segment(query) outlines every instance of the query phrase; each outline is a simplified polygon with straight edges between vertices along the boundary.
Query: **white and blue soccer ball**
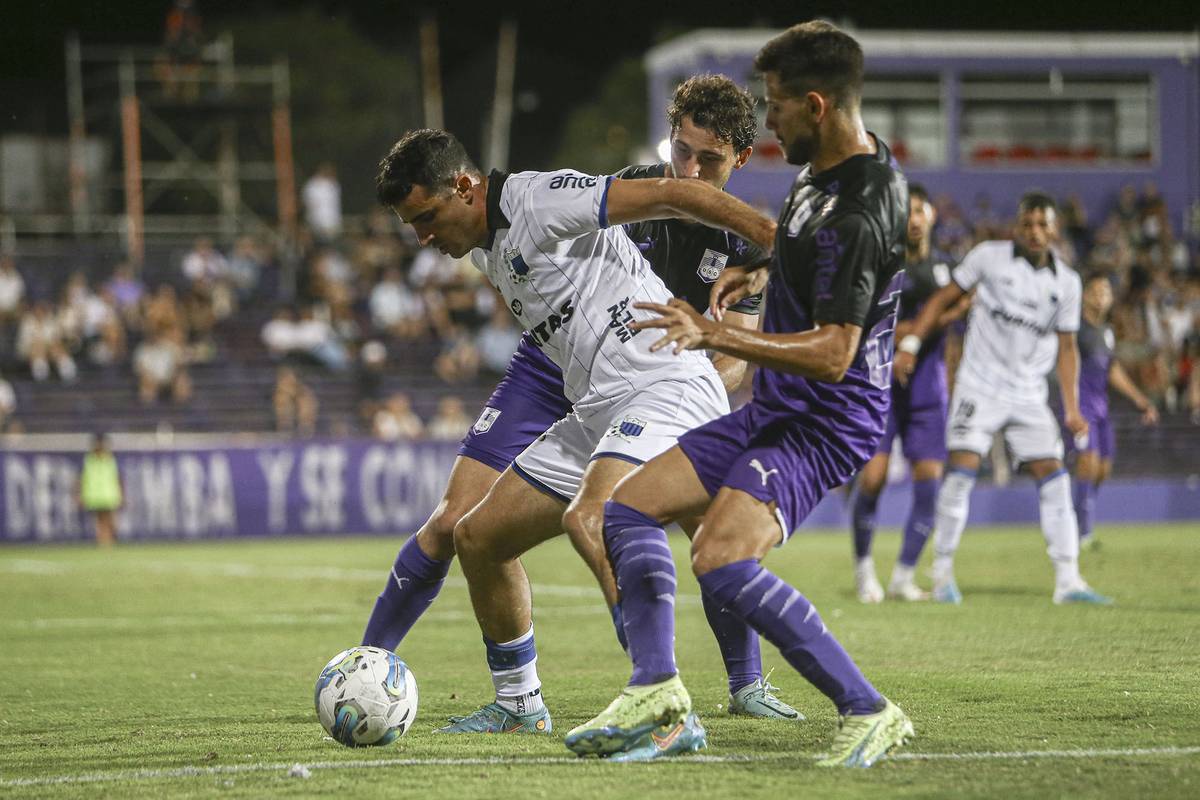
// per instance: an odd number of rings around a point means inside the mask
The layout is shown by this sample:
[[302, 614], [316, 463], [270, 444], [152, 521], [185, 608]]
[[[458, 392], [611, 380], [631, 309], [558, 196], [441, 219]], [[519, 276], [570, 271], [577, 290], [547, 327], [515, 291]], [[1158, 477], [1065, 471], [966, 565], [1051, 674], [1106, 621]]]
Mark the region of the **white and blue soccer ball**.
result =
[[315, 686], [315, 704], [318, 717], [323, 727], [333, 739], [348, 747], [388, 745], [411, 728], [417, 714], [418, 696], [416, 680], [412, 672], [402, 660], [393, 653], [379, 648], [361, 646], [348, 649], [333, 657], [320, 672]]

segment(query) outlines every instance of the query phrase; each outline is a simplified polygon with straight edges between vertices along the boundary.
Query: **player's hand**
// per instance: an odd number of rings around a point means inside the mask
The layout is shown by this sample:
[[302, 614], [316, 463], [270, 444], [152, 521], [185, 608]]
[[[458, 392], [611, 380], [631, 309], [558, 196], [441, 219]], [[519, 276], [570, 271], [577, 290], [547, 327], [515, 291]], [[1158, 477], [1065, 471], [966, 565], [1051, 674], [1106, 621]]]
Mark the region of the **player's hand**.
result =
[[710, 292], [710, 312], [715, 320], [721, 321], [726, 310], [747, 297], [759, 293], [764, 289], [768, 276], [767, 267], [750, 268], [740, 267], [727, 267], [721, 271]]
[[654, 312], [660, 316], [655, 318], [631, 323], [628, 327], [638, 331], [651, 328], [661, 328], [667, 333], [650, 347], [650, 351], [655, 352], [673, 343], [676, 356], [684, 350], [703, 349], [708, 346], [708, 338], [712, 331], [716, 329], [717, 324], [701, 315], [687, 302], [678, 298], [672, 298], [667, 304], [647, 303], [635, 303], [634, 308]]
[[1064, 422], [1069, 432], [1078, 440], [1083, 440], [1088, 433], [1089, 427], [1085, 418], [1077, 411], [1066, 412]]
[[1142, 424], [1147, 426], [1156, 425], [1159, 421], [1159, 415], [1156, 407], [1153, 403], [1148, 403], [1146, 408], [1142, 411], [1141, 420]]
[[893, 378], [903, 387], [907, 386], [911, 375], [915, 368], [916, 358], [913, 354], [898, 349], [894, 354], [893, 359]]

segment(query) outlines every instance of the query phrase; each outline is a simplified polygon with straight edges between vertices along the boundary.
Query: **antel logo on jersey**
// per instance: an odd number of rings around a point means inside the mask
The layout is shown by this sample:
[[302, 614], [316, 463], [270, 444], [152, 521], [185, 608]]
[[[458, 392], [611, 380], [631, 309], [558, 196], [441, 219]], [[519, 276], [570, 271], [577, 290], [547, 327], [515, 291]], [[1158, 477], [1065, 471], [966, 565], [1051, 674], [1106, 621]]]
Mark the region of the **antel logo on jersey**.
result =
[[502, 257], [508, 268], [509, 279], [514, 283], [523, 283], [528, 281], [529, 268], [517, 248], [511, 248], [503, 251]]
[[589, 188], [594, 187], [597, 183], [597, 178], [593, 176], [577, 175], [558, 175], [553, 178], [549, 185], [549, 189], [571, 188]]
[[832, 296], [832, 288], [843, 249], [838, 243], [838, 236], [836, 230], [831, 228], [822, 228], [816, 232], [815, 239], [817, 246], [815, 285], [817, 300], [829, 300]]
[[728, 261], [729, 255], [710, 249], [706, 249], [700, 261], [697, 271], [698, 276], [706, 283], [711, 283], [715, 281], [726, 266]]
[[472, 427], [473, 432], [477, 434], [483, 434], [489, 431], [502, 412], [501, 410], [493, 407], [487, 406]]
[[641, 435], [648, 423], [646, 421], [630, 416], [628, 416], [610, 426], [609, 435], [617, 437], [628, 441]]
[[561, 305], [557, 314], [552, 314], [546, 319], [529, 329], [529, 333], [539, 346], [545, 344], [555, 332], [563, 328], [573, 315], [575, 309], [570, 299]]

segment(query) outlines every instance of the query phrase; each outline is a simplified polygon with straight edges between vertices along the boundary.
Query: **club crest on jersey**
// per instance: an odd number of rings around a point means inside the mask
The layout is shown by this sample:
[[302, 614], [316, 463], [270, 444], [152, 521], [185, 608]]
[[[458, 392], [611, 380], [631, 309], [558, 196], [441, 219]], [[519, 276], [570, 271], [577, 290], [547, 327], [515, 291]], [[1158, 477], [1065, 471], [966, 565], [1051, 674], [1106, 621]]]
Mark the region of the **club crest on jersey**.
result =
[[715, 281], [726, 266], [728, 261], [729, 255], [710, 249], [706, 249], [700, 261], [697, 271], [698, 276], [706, 283], [711, 283]]
[[628, 416], [610, 426], [609, 435], [615, 436], [628, 441], [641, 435], [648, 423], [646, 421]]
[[472, 427], [473, 432], [480, 434], [487, 433], [501, 414], [501, 410], [493, 407], [487, 406]]
[[529, 268], [522, 256], [518, 248], [511, 248], [503, 251], [502, 257], [508, 268], [509, 279], [514, 283], [523, 283], [528, 281]]

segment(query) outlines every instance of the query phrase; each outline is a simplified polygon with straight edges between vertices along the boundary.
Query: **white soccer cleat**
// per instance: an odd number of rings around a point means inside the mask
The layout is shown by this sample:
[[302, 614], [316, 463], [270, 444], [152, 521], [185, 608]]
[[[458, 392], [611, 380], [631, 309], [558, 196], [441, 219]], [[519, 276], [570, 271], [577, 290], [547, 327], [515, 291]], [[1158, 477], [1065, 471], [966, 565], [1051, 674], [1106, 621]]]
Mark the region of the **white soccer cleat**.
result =
[[887, 589], [887, 597], [910, 602], [918, 602], [930, 600], [930, 593], [923, 590], [910, 578], [897, 580], [894, 576]]
[[884, 590], [877, 577], [873, 561], [869, 556], [859, 560], [856, 566], [855, 572], [857, 596], [860, 602], [867, 604], [877, 604], [884, 601]]

